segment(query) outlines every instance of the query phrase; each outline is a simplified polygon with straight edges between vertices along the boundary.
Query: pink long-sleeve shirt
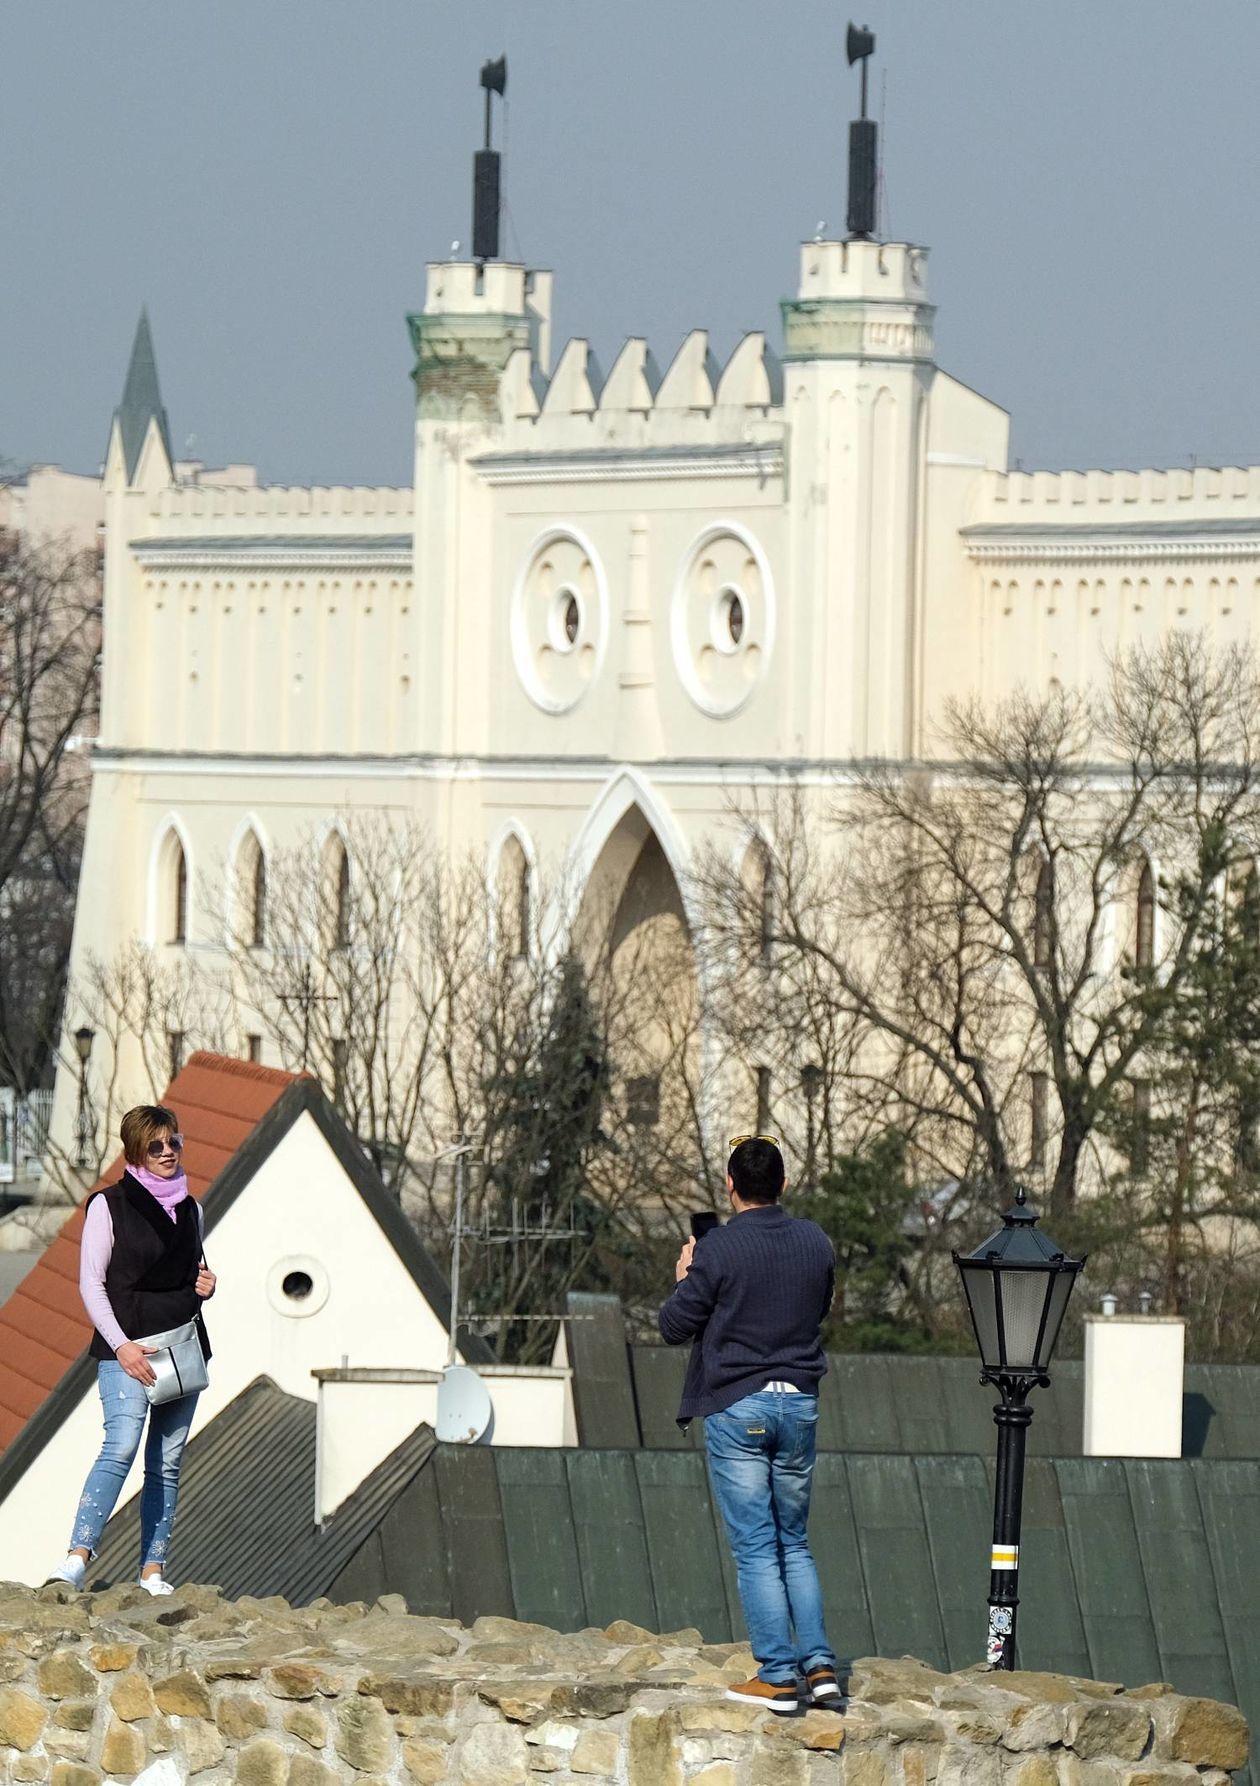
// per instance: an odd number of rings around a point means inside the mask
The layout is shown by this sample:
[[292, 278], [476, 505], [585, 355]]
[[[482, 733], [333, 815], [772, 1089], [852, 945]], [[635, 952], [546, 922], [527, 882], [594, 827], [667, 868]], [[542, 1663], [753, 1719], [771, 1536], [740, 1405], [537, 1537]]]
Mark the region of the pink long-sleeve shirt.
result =
[[[116, 1352], [129, 1338], [118, 1323], [105, 1289], [105, 1278], [113, 1248], [115, 1234], [106, 1197], [97, 1196], [91, 1202], [86, 1213], [81, 1243], [79, 1285], [81, 1298], [88, 1316], [111, 1349]], [[199, 1230], [204, 1230], [204, 1218], [201, 1206], [196, 1204]], [[166, 1210], [173, 1223], [177, 1218], [177, 1204]]]

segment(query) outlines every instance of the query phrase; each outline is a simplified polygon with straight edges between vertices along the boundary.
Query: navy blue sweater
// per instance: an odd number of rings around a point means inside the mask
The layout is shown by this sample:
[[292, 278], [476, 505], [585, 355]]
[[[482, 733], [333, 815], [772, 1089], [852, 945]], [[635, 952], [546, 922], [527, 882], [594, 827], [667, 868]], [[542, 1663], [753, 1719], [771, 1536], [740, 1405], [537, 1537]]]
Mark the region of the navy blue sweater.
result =
[[789, 1217], [778, 1204], [743, 1211], [699, 1239], [688, 1273], [659, 1311], [658, 1322], [663, 1339], [672, 1346], [693, 1340], [678, 1421], [719, 1412], [774, 1380], [788, 1381], [805, 1393], [815, 1393], [827, 1366], [819, 1329], [830, 1307], [834, 1290], [835, 1262], [831, 1241], [815, 1222]]

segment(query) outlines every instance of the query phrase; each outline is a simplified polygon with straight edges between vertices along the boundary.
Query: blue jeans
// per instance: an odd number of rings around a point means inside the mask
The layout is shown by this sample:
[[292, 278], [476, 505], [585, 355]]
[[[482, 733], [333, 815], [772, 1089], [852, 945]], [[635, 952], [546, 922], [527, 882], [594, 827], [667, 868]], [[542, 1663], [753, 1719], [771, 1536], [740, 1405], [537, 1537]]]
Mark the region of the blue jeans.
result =
[[139, 1448], [147, 1416], [149, 1425], [144, 1462], [144, 1480], [141, 1498], [141, 1567], [165, 1562], [174, 1520], [182, 1456], [198, 1399], [196, 1394], [151, 1407], [140, 1383], [128, 1376], [115, 1359], [98, 1363], [98, 1386], [104, 1412], [105, 1436], [102, 1449], [88, 1476], [75, 1519], [70, 1549], [84, 1548], [94, 1555]]
[[835, 1665], [835, 1656], [827, 1641], [820, 1584], [806, 1537], [816, 1442], [818, 1397], [767, 1390], [744, 1397], [725, 1411], [705, 1418], [705, 1435], [711, 1481], [735, 1559], [740, 1598], [760, 1679], [777, 1685], [795, 1682], [797, 1672]]

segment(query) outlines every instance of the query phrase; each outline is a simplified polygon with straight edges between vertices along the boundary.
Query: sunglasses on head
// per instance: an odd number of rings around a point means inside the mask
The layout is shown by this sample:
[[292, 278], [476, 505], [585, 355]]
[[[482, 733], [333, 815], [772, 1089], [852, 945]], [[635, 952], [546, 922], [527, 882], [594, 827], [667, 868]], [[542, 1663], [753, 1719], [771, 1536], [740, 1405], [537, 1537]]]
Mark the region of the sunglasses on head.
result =
[[746, 1141], [762, 1141], [779, 1148], [781, 1144], [777, 1136], [770, 1134], [743, 1134], [729, 1139], [728, 1150], [731, 1154]]
[[184, 1137], [180, 1134], [173, 1134], [166, 1140], [153, 1139], [147, 1146], [147, 1157], [154, 1159], [160, 1158], [168, 1147], [177, 1154], [181, 1153], [184, 1146]]

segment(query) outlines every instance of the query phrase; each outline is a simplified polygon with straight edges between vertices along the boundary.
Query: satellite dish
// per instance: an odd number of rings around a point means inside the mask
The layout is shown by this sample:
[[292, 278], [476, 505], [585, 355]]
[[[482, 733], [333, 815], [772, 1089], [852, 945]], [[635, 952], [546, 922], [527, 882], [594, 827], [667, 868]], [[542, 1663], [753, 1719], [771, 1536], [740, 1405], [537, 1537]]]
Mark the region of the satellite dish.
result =
[[441, 1442], [459, 1444], [474, 1444], [482, 1438], [491, 1424], [493, 1412], [490, 1396], [483, 1381], [475, 1370], [465, 1365], [453, 1364], [445, 1368], [437, 1393], [436, 1437]]

